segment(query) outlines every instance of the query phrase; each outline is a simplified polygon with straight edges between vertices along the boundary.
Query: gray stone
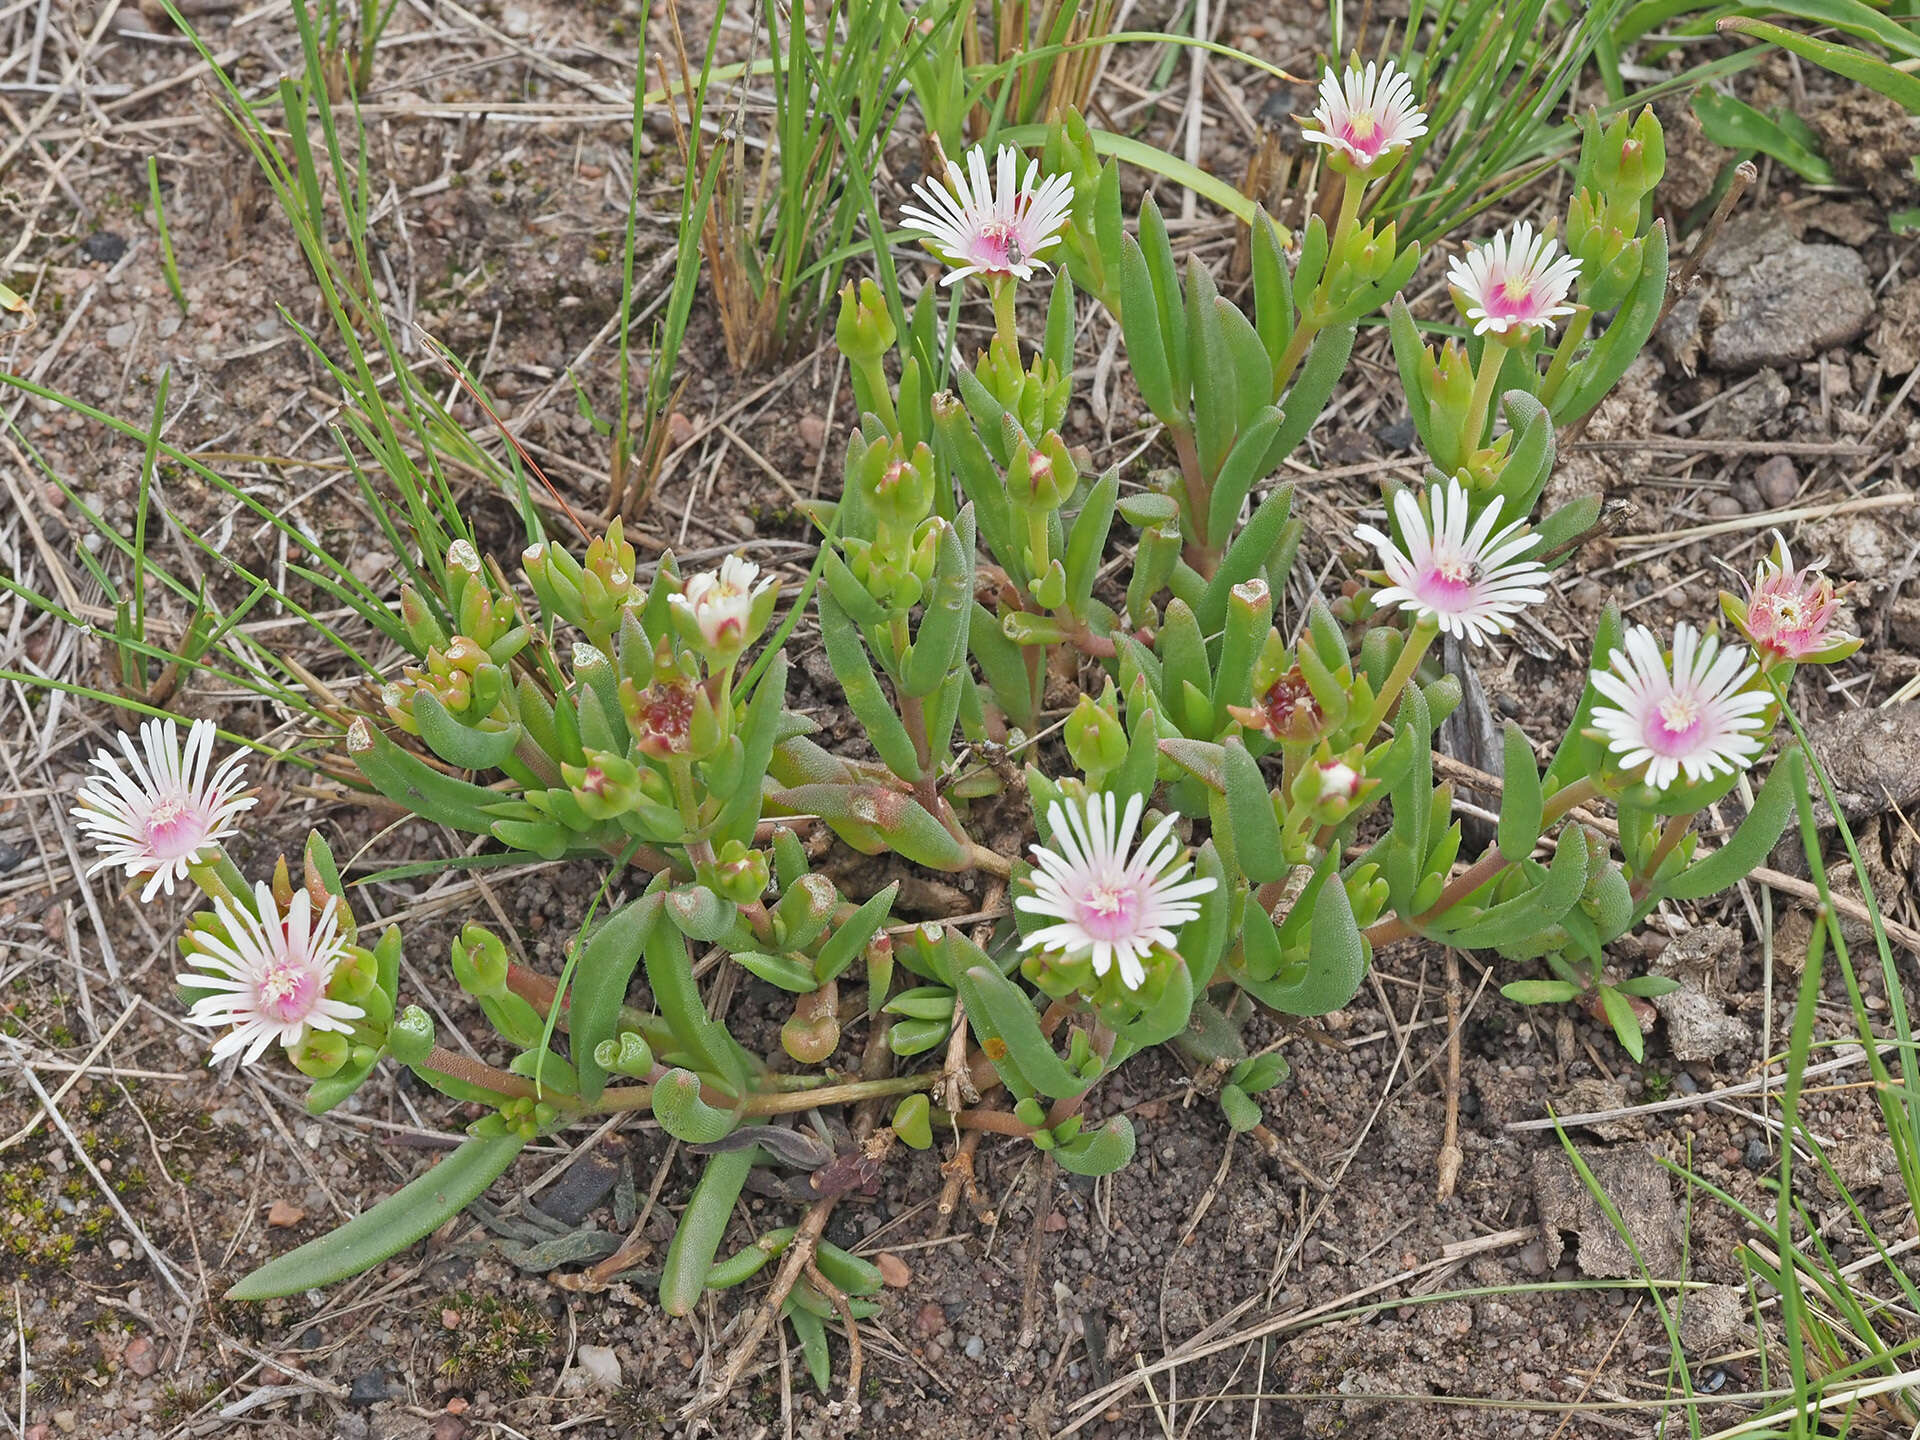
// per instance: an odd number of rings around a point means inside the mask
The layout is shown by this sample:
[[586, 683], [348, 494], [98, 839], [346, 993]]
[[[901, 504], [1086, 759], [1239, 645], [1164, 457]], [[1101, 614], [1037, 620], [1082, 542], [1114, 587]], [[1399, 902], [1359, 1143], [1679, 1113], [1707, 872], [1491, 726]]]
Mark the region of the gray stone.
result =
[[608, 1391], [618, 1390], [622, 1380], [622, 1371], [620, 1363], [613, 1349], [605, 1346], [583, 1345], [576, 1350], [575, 1357], [576, 1366], [595, 1386]]
[[124, 237], [109, 231], [100, 231], [86, 237], [80, 244], [80, 251], [88, 259], [98, 263], [111, 264], [119, 260], [126, 252], [129, 244]]
[[129, 321], [108, 327], [105, 333], [106, 342], [109, 347], [115, 349], [125, 348], [133, 339], [136, 331], [136, 323]]
[[1768, 509], [1779, 509], [1791, 506], [1798, 494], [1800, 479], [1794, 462], [1786, 456], [1775, 456], [1765, 461], [1756, 470], [1752, 479]]
[[1716, 288], [1708, 308], [1719, 314], [1707, 344], [1707, 358], [1715, 367], [1731, 370], [1748, 370], [1807, 359], [1822, 350], [1856, 341], [1874, 321], [1875, 309], [1866, 266], [1857, 252], [1844, 246], [1790, 242], [1759, 256], [1750, 267], [1729, 276]]

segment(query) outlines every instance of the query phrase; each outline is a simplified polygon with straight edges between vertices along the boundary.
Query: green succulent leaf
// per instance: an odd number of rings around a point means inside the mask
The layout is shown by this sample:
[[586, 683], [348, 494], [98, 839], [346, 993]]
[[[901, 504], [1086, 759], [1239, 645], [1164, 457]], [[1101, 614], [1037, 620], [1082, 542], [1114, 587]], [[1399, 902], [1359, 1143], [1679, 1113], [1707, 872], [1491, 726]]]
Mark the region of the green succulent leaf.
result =
[[385, 1200], [335, 1230], [256, 1269], [231, 1288], [225, 1298], [238, 1301], [265, 1300], [320, 1289], [359, 1274], [424, 1238], [466, 1207], [510, 1166], [527, 1142], [516, 1133], [501, 1136], [469, 1139], [450, 1155]]

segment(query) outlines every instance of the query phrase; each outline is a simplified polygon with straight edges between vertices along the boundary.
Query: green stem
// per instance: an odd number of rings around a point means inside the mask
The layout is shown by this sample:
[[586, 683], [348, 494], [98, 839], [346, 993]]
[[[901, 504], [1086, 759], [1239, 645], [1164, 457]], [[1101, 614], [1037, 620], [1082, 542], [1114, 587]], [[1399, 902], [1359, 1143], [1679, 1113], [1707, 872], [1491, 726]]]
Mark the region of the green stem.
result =
[[885, 428], [891, 434], [898, 433], [898, 424], [890, 385], [882, 362], [877, 358], [858, 363], [868, 396]]
[[1341, 256], [1343, 244], [1357, 225], [1361, 205], [1368, 187], [1365, 179], [1348, 172], [1343, 174], [1343, 192], [1335, 226], [1329, 245], [1327, 267], [1323, 272], [1322, 285], [1325, 285], [1325, 273], [1332, 270], [1336, 257]]
[[1015, 305], [1016, 286], [1010, 277], [998, 276], [987, 281], [995, 318], [996, 337], [1009, 347], [1017, 362], [1019, 349], [1016, 326]]
[[1556, 348], [1547, 373], [1538, 393], [1538, 398], [1542, 404], [1550, 407], [1569, 371], [1574, 353], [1583, 341], [1591, 322], [1593, 312], [1589, 307], [1579, 306], [1568, 323]]
[[1663, 863], [1689, 831], [1696, 812], [1685, 812], [1670, 817], [1649, 859], [1645, 872], [1631, 883], [1630, 891], [1635, 901], [1641, 900], [1650, 889]]
[[1400, 657], [1376, 701], [1362, 734], [1370, 738], [1388, 716], [1405, 685], [1411, 680], [1439, 632], [1437, 624], [1425, 619], [1417, 622], [1404, 644]]
[[1486, 340], [1466, 416], [1467, 422], [1462, 431], [1463, 454], [1470, 455], [1480, 448], [1488, 430], [1488, 412], [1498, 378], [1508, 352], [1500, 337], [1489, 335]]

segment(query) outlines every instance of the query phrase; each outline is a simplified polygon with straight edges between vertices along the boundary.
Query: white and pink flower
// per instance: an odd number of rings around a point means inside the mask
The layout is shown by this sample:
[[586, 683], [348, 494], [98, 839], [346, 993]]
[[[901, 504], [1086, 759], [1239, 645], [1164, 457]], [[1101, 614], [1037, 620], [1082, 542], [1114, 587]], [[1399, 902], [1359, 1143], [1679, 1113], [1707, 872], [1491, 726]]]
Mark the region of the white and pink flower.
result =
[[1036, 868], [1031, 878], [1035, 894], [1016, 898], [1017, 909], [1053, 921], [1023, 938], [1022, 950], [1041, 950], [1070, 961], [1089, 958], [1095, 975], [1106, 976], [1117, 964], [1121, 981], [1129, 989], [1139, 989], [1147, 979], [1144, 961], [1156, 948], [1172, 948], [1176, 930], [1200, 915], [1196, 899], [1217, 887], [1213, 877], [1186, 879], [1192, 867], [1171, 832], [1174, 816], [1163, 817], [1134, 850], [1132, 841], [1145, 807], [1140, 795], [1131, 795], [1116, 825], [1116, 801], [1111, 792], [1088, 795], [1083, 808], [1074, 802], [1052, 804], [1047, 812], [1052, 844], [1031, 846]]
[[1457, 305], [1478, 336], [1552, 327], [1557, 320], [1575, 312], [1566, 301], [1580, 273], [1580, 261], [1571, 255], [1556, 256], [1558, 242], [1522, 221], [1509, 234], [1501, 233], [1450, 264], [1448, 278]]
[[952, 268], [942, 281], [949, 286], [972, 274], [1030, 279], [1036, 266], [1048, 268], [1036, 257], [1057, 243], [1072, 206], [1073, 184], [1069, 175], [1050, 175], [1036, 185], [1038, 161], [1028, 160], [1023, 176], [1019, 171], [1020, 152], [1004, 144], [997, 152], [997, 185], [990, 179], [985, 147], [975, 147], [967, 156], [967, 173], [956, 162], [948, 161], [945, 187], [925, 179], [913, 188], [923, 205], [906, 205], [901, 209], [905, 228], [920, 233]]
[[1741, 627], [1747, 638], [1762, 652], [1792, 661], [1840, 659], [1858, 647], [1859, 640], [1831, 629], [1837, 603], [1835, 585], [1824, 572], [1825, 557], [1795, 569], [1784, 537], [1776, 530], [1774, 552], [1759, 565], [1755, 580], [1749, 585]]
[[778, 578], [771, 576], [758, 582], [759, 566], [736, 555], [726, 556], [718, 570], [699, 572], [687, 580], [682, 593], [670, 597], [671, 606], [709, 649], [721, 653], [737, 653], [753, 640], [769, 615]]
[[1389, 61], [1381, 67], [1370, 61], [1363, 69], [1349, 68], [1342, 79], [1330, 66], [1324, 73], [1319, 92], [1320, 99], [1311, 116], [1316, 128], [1303, 129], [1303, 139], [1328, 146], [1332, 154], [1363, 172], [1427, 133], [1427, 117], [1415, 101], [1411, 78]]
[[1744, 649], [1722, 649], [1718, 640], [1683, 622], [1674, 631], [1671, 670], [1653, 631], [1636, 625], [1609, 658], [1609, 669], [1592, 672], [1593, 687], [1611, 704], [1596, 705], [1590, 719], [1624, 770], [1645, 766], [1645, 783], [1660, 790], [1682, 778], [1695, 783], [1750, 767], [1765, 747], [1767, 693], [1744, 688], [1757, 669]]
[[101, 855], [88, 873], [119, 867], [129, 878], [150, 877], [140, 896], [147, 903], [162, 889], [171, 896], [177, 881], [185, 880], [194, 865], [213, 858], [222, 839], [235, 833], [234, 818], [257, 803], [242, 791], [243, 761], [240, 755], [231, 756], [209, 775], [216, 725], [207, 719], [192, 722], [183, 754], [174, 720], [149, 719], [140, 726], [140, 748], [125, 734], [117, 738], [127, 768], [108, 750], [97, 751], [91, 763], [98, 771], [82, 789], [72, 813], [77, 827], [91, 839]]
[[258, 915], [231, 906], [224, 897], [216, 897], [215, 908], [223, 933], [196, 931], [187, 960], [191, 971], [176, 977], [178, 984], [203, 994], [189, 1007], [188, 1023], [228, 1031], [213, 1044], [213, 1063], [244, 1051], [242, 1063], [253, 1064], [271, 1044], [294, 1046], [311, 1030], [347, 1033], [365, 1013], [359, 1006], [327, 996], [327, 988], [347, 952], [338, 930], [337, 901], [331, 898], [315, 920], [309, 892], [297, 889], [283, 918], [268, 885], [261, 881], [253, 892]]
[[1375, 592], [1375, 604], [1411, 612], [1457, 638], [1477, 645], [1506, 630], [1524, 607], [1544, 600], [1547, 570], [1524, 556], [1538, 544], [1538, 535], [1524, 532], [1520, 520], [1494, 532], [1504, 502], [1497, 496], [1470, 526], [1469, 494], [1455, 478], [1440, 485], [1427, 490], [1429, 514], [1425, 514], [1411, 492], [1403, 489], [1395, 497], [1394, 510], [1404, 541], [1404, 549], [1378, 528], [1362, 525], [1355, 536], [1374, 547], [1390, 584]]

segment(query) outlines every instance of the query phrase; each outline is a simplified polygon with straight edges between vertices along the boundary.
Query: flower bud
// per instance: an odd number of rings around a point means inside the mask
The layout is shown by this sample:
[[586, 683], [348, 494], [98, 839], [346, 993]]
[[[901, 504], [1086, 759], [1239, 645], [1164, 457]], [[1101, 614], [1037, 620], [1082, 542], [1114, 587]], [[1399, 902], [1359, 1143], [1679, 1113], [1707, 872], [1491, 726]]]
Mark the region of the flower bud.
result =
[[348, 1035], [339, 1032], [314, 1030], [309, 1028], [298, 1042], [286, 1049], [289, 1060], [303, 1074], [312, 1079], [326, 1079], [338, 1073], [350, 1060], [352, 1046]]
[[840, 293], [840, 308], [835, 329], [835, 338], [839, 349], [853, 364], [870, 365], [878, 363], [897, 341], [897, 331], [882, 294], [873, 280], [864, 278], [858, 285], [849, 280]]
[[1110, 679], [1100, 702], [1096, 702], [1091, 696], [1083, 694], [1065, 724], [1064, 736], [1070, 757], [1087, 778], [1090, 787], [1098, 788], [1107, 776], [1123, 764], [1129, 749], [1127, 735], [1117, 713], [1117, 698]]
[[432, 647], [445, 645], [448, 637], [443, 627], [423, 598], [410, 584], [403, 584], [400, 597], [400, 607], [403, 626], [417, 653], [423, 654]]
[[388, 1030], [388, 1046], [395, 1058], [410, 1066], [426, 1064], [436, 1042], [436, 1030], [432, 1018], [418, 1006], [409, 1004], [394, 1021]]
[[703, 872], [703, 879], [723, 898], [738, 905], [750, 904], [764, 896], [770, 877], [770, 866], [766, 853], [748, 848], [738, 839], [726, 841], [721, 848], [714, 863]]
[[496, 998], [505, 994], [510, 961], [503, 943], [490, 929], [478, 924], [469, 924], [451, 944], [451, 959], [456, 981], [464, 991], [478, 998]]
[[336, 967], [327, 986], [327, 994], [331, 998], [357, 1004], [365, 1001], [379, 982], [379, 967], [377, 959], [371, 951], [359, 946], [348, 946], [344, 957]]
[[606, 820], [628, 813], [640, 796], [640, 775], [636, 766], [613, 752], [588, 751], [585, 766], [560, 765], [562, 776], [583, 813], [592, 820]]

